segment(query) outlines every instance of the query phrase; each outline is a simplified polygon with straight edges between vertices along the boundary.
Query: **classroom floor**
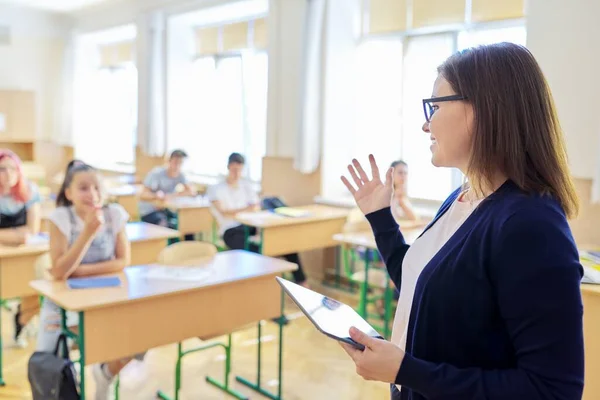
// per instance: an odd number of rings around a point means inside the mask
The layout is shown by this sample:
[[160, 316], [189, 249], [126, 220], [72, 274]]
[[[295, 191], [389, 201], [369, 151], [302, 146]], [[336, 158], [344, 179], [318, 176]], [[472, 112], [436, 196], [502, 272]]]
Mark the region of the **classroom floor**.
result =
[[[311, 323], [291, 305], [286, 305], [286, 312], [293, 320], [284, 328], [284, 400], [294, 400], [345, 399], [349, 400], [370, 399], [385, 399], [389, 397], [389, 385], [364, 381], [356, 375], [354, 365], [336, 342], [327, 338], [314, 329]], [[158, 389], [166, 390], [168, 394], [173, 389], [176, 352], [176, 345], [169, 345], [149, 351], [143, 363], [133, 362], [122, 372], [120, 396], [122, 400], [137, 400], [156, 399], [155, 394]], [[223, 377], [224, 363], [223, 351], [218, 348], [186, 356], [182, 376], [183, 387], [180, 393], [180, 400], [225, 400], [234, 399], [206, 383], [205, 376], [209, 374], [217, 379]], [[33, 350], [33, 343], [26, 349], [10, 348], [12, 331], [10, 313], [3, 311], [3, 338], [5, 342], [4, 366], [6, 386], [0, 389], [0, 399], [31, 399], [26, 371], [28, 359]], [[256, 325], [237, 332], [233, 336], [231, 387], [255, 399], [265, 399], [236, 382], [234, 377], [238, 374], [250, 379], [256, 377]], [[263, 328], [263, 381], [271, 390], [275, 391], [277, 358], [277, 325], [268, 321]], [[93, 380], [88, 366], [86, 373], [86, 390], [88, 398], [93, 398]], [[196, 338], [184, 342], [184, 348], [189, 348], [201, 343]]]

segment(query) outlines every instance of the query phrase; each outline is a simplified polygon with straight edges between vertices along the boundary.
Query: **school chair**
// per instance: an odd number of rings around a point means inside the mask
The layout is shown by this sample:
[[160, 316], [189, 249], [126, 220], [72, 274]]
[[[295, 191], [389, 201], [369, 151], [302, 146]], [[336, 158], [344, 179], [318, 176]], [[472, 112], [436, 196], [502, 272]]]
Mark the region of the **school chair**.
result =
[[163, 265], [180, 265], [187, 262], [199, 260], [212, 257], [218, 252], [217, 248], [212, 244], [207, 242], [193, 241], [180, 241], [164, 248], [159, 254], [157, 262]]
[[[181, 370], [183, 358], [187, 355], [216, 347], [222, 347], [225, 352], [225, 368], [224, 372], [225, 378], [223, 383], [216, 380], [211, 377], [206, 377], [206, 381], [231, 395], [239, 399], [246, 399], [247, 397], [240, 393], [229, 387], [229, 378], [231, 371], [231, 359], [232, 337], [231, 333], [228, 334], [227, 343], [218, 342], [208, 343], [202, 346], [183, 351], [182, 346], [182, 342], [178, 342], [177, 353], [177, 359], [175, 373], [175, 387], [176, 399], [182, 384], [182, 379]], [[183, 241], [171, 245], [162, 250], [159, 254], [158, 259], [158, 264], [169, 265], [177, 265], [188, 264], [197, 260], [213, 257], [218, 251], [216, 247], [212, 243], [195, 241]], [[170, 399], [170, 397], [159, 391], [158, 397], [162, 399]], [[211, 338], [199, 338], [203, 341]]]

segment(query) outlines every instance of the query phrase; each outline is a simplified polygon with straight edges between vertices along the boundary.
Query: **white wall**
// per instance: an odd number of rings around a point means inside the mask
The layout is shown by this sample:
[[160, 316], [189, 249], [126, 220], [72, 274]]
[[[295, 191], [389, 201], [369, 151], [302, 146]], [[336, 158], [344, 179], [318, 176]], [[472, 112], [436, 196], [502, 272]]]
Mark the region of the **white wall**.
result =
[[528, 0], [527, 44], [539, 62], [549, 82], [558, 110], [560, 120], [566, 137], [572, 173], [577, 178], [592, 178], [599, 159], [600, 139], [600, 79], [598, 79], [600, 70], [600, 25], [597, 20], [600, 13], [600, 0]]
[[60, 136], [63, 129], [62, 108], [65, 58], [69, 55], [66, 51], [70, 21], [67, 17], [13, 6], [0, 5], [0, 25], [9, 27], [11, 39], [10, 45], [0, 45], [0, 89], [7, 89], [30, 90], [36, 92], [36, 120], [38, 137], [45, 139]]

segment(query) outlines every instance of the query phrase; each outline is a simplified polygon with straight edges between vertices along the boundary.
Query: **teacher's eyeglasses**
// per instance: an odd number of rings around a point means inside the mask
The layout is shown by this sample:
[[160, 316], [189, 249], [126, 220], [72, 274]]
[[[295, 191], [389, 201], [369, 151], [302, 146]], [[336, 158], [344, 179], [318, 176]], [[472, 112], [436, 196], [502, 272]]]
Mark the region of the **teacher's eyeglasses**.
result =
[[461, 95], [449, 95], [451, 96], [436, 97], [422, 100], [424, 112], [427, 123], [431, 122], [431, 118], [435, 112], [438, 107], [431, 103], [435, 103], [451, 101], [459, 101], [466, 100], [468, 97]]

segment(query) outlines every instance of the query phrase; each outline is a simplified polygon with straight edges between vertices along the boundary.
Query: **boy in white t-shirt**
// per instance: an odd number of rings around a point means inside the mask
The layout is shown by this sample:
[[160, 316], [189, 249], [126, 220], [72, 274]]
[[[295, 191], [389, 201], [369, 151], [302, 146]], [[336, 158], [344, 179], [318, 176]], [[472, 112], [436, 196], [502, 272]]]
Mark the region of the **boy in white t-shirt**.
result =
[[[249, 182], [241, 178], [245, 163], [244, 157], [238, 153], [233, 153], [229, 156], [228, 165], [228, 175], [225, 181], [213, 186], [209, 189], [208, 196], [212, 204], [214, 213], [219, 225], [219, 232], [227, 246], [232, 249], [245, 249], [245, 227], [234, 219], [235, 214], [247, 211], [254, 211], [259, 209], [259, 198]], [[306, 279], [297, 252], [283, 256], [287, 261], [298, 264], [298, 269], [293, 273], [296, 283], [306, 286]], [[258, 252], [258, 245], [250, 244], [249, 251]], [[256, 234], [256, 228], [250, 227], [250, 235]]]

